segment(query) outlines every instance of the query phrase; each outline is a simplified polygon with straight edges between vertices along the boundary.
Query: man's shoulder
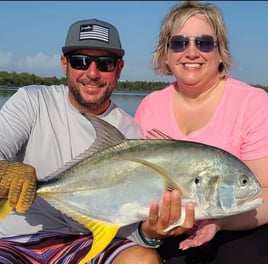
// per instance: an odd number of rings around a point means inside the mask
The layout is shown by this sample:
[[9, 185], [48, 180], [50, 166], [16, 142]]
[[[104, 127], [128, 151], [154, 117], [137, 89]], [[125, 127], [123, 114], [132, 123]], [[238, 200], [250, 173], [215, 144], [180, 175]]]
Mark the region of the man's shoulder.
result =
[[117, 106], [116, 104], [112, 103], [108, 111], [101, 117], [105, 120], [110, 123], [118, 129], [128, 138], [141, 138], [142, 136], [142, 131], [140, 127], [136, 122], [133, 117], [129, 114], [123, 109]]
[[34, 94], [43, 93], [56, 93], [63, 92], [67, 87], [63, 85], [48, 85], [50, 86], [44, 85], [29, 85], [27, 86], [21, 87], [17, 90], [20, 91], [24, 91], [28, 93]]
[[64, 98], [64, 95], [68, 89], [69, 88], [63, 85], [52, 85], [48, 86], [44, 85], [30, 85], [28, 86], [20, 87], [17, 92], [17, 96], [22, 98], [26, 98], [27, 97], [30, 101], [34, 101], [47, 100], [54, 98], [57, 98], [59, 101], [61, 97]]

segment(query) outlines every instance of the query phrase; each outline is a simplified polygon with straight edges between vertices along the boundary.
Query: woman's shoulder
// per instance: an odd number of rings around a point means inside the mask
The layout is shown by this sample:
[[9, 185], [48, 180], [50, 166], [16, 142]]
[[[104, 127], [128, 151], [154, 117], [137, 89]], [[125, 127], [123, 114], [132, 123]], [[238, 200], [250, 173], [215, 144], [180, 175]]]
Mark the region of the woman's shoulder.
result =
[[245, 82], [239, 80], [228, 78], [226, 85], [226, 95], [225, 99], [226, 104], [227, 104], [233, 108], [243, 109], [247, 115], [251, 112], [253, 115], [258, 114], [262, 115], [264, 114], [268, 114], [268, 110], [267, 106], [268, 102], [268, 94], [265, 90], [261, 88], [255, 87]]
[[245, 94], [253, 94], [260, 95], [267, 94], [267, 93], [264, 89], [257, 87], [253, 86], [253, 85], [237, 79], [232, 78], [228, 78], [226, 83], [226, 87], [232, 89], [236, 90], [238, 92]]
[[258, 104], [267, 105], [268, 101], [268, 94], [264, 89], [256, 87], [252, 85], [242, 81], [236, 79], [228, 78], [226, 84], [226, 94], [227, 96], [229, 101], [236, 102], [239, 104], [245, 103], [248, 104]]

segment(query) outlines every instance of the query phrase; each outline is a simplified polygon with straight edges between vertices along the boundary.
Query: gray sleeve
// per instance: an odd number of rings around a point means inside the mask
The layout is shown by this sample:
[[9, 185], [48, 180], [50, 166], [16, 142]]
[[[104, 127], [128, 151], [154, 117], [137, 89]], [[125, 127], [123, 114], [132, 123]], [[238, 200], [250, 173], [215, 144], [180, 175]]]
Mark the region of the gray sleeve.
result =
[[124, 134], [126, 138], [131, 139], [138, 139], [143, 138], [143, 135], [141, 127], [137, 123], [132, 116], [131, 116], [121, 108], [120, 108], [113, 103], [112, 103], [109, 108], [106, 112], [105, 114], [98, 116], [100, 117], [111, 124], [118, 129]]
[[16, 156], [18, 152], [22, 150], [28, 139], [31, 132], [31, 127], [33, 123], [35, 112], [31, 101], [25, 89], [21, 88], [15, 94], [10, 97], [2, 107], [0, 111], [0, 159], [4, 159], [13, 160]]

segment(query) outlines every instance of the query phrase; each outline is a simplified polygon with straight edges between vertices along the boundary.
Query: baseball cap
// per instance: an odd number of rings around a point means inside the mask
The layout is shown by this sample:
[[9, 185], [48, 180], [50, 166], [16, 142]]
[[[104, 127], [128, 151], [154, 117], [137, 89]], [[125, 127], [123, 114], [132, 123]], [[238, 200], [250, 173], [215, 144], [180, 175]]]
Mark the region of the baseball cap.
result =
[[114, 26], [106, 22], [100, 20], [94, 19], [90, 19], [88, 20], [81, 20], [74, 23], [69, 28], [65, 42], [65, 46], [62, 47], [63, 54], [66, 54], [76, 50], [83, 49], [90, 49], [105, 50], [110, 52], [122, 58], [125, 52], [122, 48], [118, 31]]

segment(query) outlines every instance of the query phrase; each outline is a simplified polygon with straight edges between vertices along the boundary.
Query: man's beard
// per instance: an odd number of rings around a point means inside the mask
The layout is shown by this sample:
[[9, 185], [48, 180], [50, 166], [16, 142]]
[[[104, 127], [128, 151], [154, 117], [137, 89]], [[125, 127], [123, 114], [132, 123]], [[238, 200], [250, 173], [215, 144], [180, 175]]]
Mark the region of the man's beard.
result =
[[86, 102], [83, 98], [79, 90], [75, 88], [72, 84], [69, 83], [69, 87], [70, 91], [73, 95], [75, 99], [78, 103], [81, 106], [86, 108], [90, 110], [96, 110], [102, 106], [106, 101], [110, 99], [111, 96], [114, 89], [114, 87], [109, 87], [96, 102]]

